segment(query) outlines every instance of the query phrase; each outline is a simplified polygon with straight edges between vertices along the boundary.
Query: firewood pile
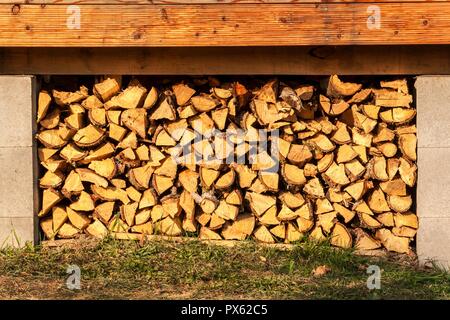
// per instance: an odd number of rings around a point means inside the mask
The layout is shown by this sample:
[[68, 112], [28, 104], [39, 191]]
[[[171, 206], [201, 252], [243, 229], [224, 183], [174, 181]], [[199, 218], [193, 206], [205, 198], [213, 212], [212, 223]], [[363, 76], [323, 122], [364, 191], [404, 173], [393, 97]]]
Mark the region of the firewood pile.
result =
[[250, 238], [266, 243], [291, 243], [309, 238], [318, 241], [329, 240], [333, 246], [370, 250], [380, 248], [401, 253], [409, 253], [418, 227], [418, 220], [414, 210], [414, 193], [416, 181], [416, 112], [406, 79], [371, 82], [370, 86], [343, 81], [334, 75], [319, 82], [304, 83], [278, 80], [221, 82], [216, 77], [187, 79], [183, 82], [167, 80], [154, 86], [144, 86], [136, 78], [124, 85], [120, 76], [101, 77], [90, 89], [82, 85], [78, 91], [40, 90], [37, 117], [39, 130], [36, 136], [39, 142], [38, 155], [42, 168], [39, 183], [41, 189], [40, 226], [47, 239], [74, 238], [84, 233], [101, 238], [108, 235], [129, 234], [160, 234], [170, 236], [197, 236], [202, 239], [227, 239], [242, 240]]

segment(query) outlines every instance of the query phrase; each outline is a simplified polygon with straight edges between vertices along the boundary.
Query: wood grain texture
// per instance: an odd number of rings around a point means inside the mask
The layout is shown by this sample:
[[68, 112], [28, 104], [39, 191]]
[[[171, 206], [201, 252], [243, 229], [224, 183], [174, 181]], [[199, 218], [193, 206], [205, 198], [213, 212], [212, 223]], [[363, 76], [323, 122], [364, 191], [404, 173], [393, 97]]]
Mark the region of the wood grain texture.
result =
[[186, 46], [267, 46], [312, 45], [441, 44], [450, 44], [450, 33], [446, 31], [450, 26], [450, 3], [377, 3], [381, 11], [381, 28], [369, 30], [367, 24], [368, 14], [368, 4], [360, 3], [320, 4], [262, 4], [170, 5], [82, 5], [81, 10], [81, 29], [68, 29], [67, 24], [67, 7], [59, 5], [0, 5], [0, 46], [39, 47], [109, 47], [120, 46], [137, 47]]
[[121, 4], [137, 4], [141, 5], [156, 4], [236, 4], [240, 4], [244, 3], [257, 4], [298, 3], [386, 3], [417, 2], [448, 2], [449, 0], [374, 0], [300, 0], [0, 0], [0, 4], [50, 4], [69, 5], [74, 4], [78, 5], [93, 4], [110, 4], [114, 5]]
[[201, 75], [205, 74], [230, 75], [275, 75], [328, 75], [334, 73], [346, 75], [416, 74], [450, 74], [450, 46], [341, 46], [335, 47], [328, 46], [324, 47], [247, 47], [153, 48], [75, 48], [0, 48], [0, 74], [124, 74], [147, 75]]

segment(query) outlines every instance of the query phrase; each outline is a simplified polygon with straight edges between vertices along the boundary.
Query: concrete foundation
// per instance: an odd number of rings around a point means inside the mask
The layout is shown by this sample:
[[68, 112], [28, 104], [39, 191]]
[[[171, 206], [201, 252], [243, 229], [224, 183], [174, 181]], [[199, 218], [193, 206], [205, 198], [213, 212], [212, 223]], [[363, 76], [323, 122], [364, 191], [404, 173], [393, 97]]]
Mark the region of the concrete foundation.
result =
[[11, 246], [22, 246], [27, 242], [35, 243], [37, 239], [37, 221], [35, 213], [37, 200], [36, 175], [35, 143], [33, 137], [35, 130], [34, 124], [36, 99], [35, 78], [31, 76], [0, 76], [0, 187], [0, 247]]
[[450, 269], [450, 76], [419, 76], [415, 84], [417, 93], [418, 156], [417, 212], [419, 217], [419, 228], [417, 238], [417, 251], [420, 262], [425, 263], [433, 261], [442, 267]]

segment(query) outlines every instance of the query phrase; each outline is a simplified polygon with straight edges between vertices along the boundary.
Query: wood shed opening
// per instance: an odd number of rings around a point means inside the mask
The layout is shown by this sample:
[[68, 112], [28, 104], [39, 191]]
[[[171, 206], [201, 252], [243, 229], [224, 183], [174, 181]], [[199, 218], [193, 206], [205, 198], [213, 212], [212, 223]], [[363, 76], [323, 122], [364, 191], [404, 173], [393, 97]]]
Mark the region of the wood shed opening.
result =
[[416, 165], [416, 112], [413, 77], [385, 76], [176, 76], [40, 76], [37, 113], [40, 202], [38, 213], [41, 239], [77, 238], [84, 234], [101, 238], [108, 235], [122, 239], [138, 239], [155, 235], [195, 237], [212, 240], [253, 240], [266, 243], [294, 243], [306, 240], [329, 241], [333, 246], [369, 250], [382, 248], [401, 253], [409, 253], [414, 247], [418, 224], [415, 205]]

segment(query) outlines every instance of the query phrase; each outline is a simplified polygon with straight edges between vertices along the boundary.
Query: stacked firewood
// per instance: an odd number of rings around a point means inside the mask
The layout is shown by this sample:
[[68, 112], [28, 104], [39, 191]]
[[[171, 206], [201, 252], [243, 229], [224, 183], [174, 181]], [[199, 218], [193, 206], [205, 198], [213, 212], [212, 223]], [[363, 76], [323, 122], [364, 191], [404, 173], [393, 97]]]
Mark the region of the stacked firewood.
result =
[[84, 233], [97, 237], [124, 234], [159, 234], [171, 236], [196, 235], [202, 239], [227, 239], [242, 240], [250, 238], [267, 243], [300, 241], [308, 237], [317, 241], [329, 240], [335, 246], [370, 250], [384, 247], [390, 251], [409, 253], [418, 227], [417, 217], [413, 212], [413, 193], [416, 182], [416, 127], [414, 123], [416, 113], [406, 79], [383, 81], [365, 89], [362, 84], [342, 81], [334, 75], [315, 85], [272, 79], [264, 83], [222, 82], [213, 77], [175, 82], [166, 81], [156, 86], [146, 87], [134, 78], [122, 89], [122, 77], [101, 77], [91, 89], [81, 85], [78, 91], [42, 90], [39, 94], [37, 120], [39, 127], [39, 159], [42, 166], [40, 225], [46, 238], [74, 238]]

